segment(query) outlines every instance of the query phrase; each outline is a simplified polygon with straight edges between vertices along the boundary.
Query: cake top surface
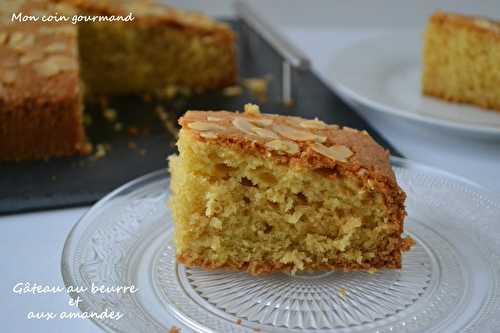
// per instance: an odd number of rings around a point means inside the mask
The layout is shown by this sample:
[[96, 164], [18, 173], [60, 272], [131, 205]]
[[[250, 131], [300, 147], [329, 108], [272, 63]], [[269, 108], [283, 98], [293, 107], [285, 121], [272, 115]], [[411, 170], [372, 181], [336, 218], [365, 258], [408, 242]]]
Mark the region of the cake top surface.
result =
[[431, 18], [431, 22], [439, 24], [445, 23], [450, 23], [467, 28], [478, 31], [482, 32], [491, 33], [500, 36], [500, 22], [486, 17], [474, 15], [465, 15], [457, 13], [446, 12], [442, 11], [438, 11], [433, 14]]
[[220, 31], [229, 31], [228, 26], [203, 14], [195, 12], [181, 10], [161, 3], [153, 0], [51, 0], [63, 3], [70, 4], [81, 10], [90, 14], [99, 15], [115, 15], [126, 16], [132, 12], [136, 22], [143, 24], [164, 24], [184, 29], [188, 29], [207, 32]]
[[223, 111], [189, 111], [178, 121], [184, 130], [193, 135], [197, 140], [226, 145], [236, 145], [247, 151], [253, 151], [273, 156], [284, 162], [297, 163], [309, 168], [321, 170], [339, 168], [347, 169], [357, 173], [364, 174], [368, 173], [375, 177], [395, 183], [395, 177], [389, 162], [389, 153], [374, 141], [366, 131], [360, 131], [350, 128], [327, 124], [317, 119], [306, 119], [298, 117], [273, 115], [260, 113], [259, 107], [252, 104], [247, 104], [243, 113]]
[[34, 22], [11, 22], [11, 14], [21, 12], [25, 15], [41, 16], [57, 12], [59, 8], [44, 1], [27, 0], [23, 1], [15, 0], [5, 0], [0, 11], [0, 101], [15, 107], [17, 103], [24, 103], [27, 99], [34, 103], [43, 103], [48, 100], [55, 101], [63, 99], [69, 96], [77, 96], [79, 87], [77, 36], [76, 26], [66, 22], [56, 22], [45, 23], [40, 21]]

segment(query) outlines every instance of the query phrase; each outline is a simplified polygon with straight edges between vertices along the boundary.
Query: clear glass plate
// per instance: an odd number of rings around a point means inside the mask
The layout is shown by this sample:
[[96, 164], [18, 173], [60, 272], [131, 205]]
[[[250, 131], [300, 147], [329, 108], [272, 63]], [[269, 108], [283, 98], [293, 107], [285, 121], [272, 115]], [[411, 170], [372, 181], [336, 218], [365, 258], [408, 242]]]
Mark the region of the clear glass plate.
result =
[[408, 195], [405, 231], [418, 242], [403, 258], [403, 270], [382, 270], [373, 274], [362, 272], [351, 273], [325, 272], [292, 275], [283, 273], [254, 277], [244, 273], [208, 272], [177, 265], [175, 261], [175, 249], [172, 243], [172, 220], [166, 204], [169, 181], [164, 171], [152, 173], [127, 184], [108, 195], [95, 205], [72, 230], [66, 242], [62, 258], [62, 273], [66, 285], [89, 287], [93, 285], [117, 286], [135, 285], [140, 291], [132, 294], [115, 294], [81, 293], [80, 309], [87, 312], [118, 311], [126, 315], [120, 320], [94, 320], [97, 325], [109, 332], [166, 332], [173, 324], [184, 331], [215, 332], [368, 332], [500, 332], [500, 205], [484, 190], [467, 181], [444, 172], [398, 159], [392, 159], [399, 183]]

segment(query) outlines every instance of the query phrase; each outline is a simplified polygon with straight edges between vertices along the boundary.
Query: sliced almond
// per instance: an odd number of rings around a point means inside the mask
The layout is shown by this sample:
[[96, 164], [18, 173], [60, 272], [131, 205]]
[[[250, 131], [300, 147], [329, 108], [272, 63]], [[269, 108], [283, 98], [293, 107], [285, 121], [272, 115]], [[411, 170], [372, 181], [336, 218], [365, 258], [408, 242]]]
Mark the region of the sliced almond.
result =
[[268, 118], [245, 118], [249, 121], [254, 124], [262, 127], [266, 127], [271, 125], [273, 124], [273, 120]]
[[222, 121], [225, 119], [219, 116], [215, 116], [209, 115], [207, 117], [207, 121], [213, 121], [215, 122]]
[[254, 127], [249, 121], [242, 117], [235, 117], [232, 122], [233, 126], [237, 128], [239, 130], [245, 133], [252, 135], [254, 135], [253, 129]]
[[27, 51], [33, 47], [35, 40], [35, 36], [32, 34], [25, 34], [21, 32], [14, 32], [9, 40], [8, 45], [8, 46], [13, 49], [17, 51]]
[[40, 60], [44, 57], [43, 54], [36, 52], [32, 52], [22, 55], [19, 59], [19, 64], [22, 65], [27, 65], [36, 61]]
[[194, 122], [188, 123], [188, 127], [195, 130], [200, 131], [223, 131], [225, 127], [216, 124], [207, 122], [196, 121]]
[[320, 143], [325, 143], [327, 141], [327, 137], [326, 136], [316, 135], [315, 142]]
[[301, 141], [315, 141], [317, 136], [313, 133], [306, 131], [299, 130], [289, 126], [281, 124], [275, 124], [273, 127], [274, 130], [282, 136], [292, 140]]
[[42, 26], [38, 31], [38, 33], [51, 35], [52, 34], [58, 34], [70, 36], [76, 36], [77, 32], [76, 27], [69, 25], [63, 25], [59, 26]]
[[67, 50], [67, 44], [61, 42], [57, 42], [48, 45], [44, 48], [44, 52], [49, 53], [56, 53], [63, 52]]
[[299, 145], [294, 142], [286, 140], [277, 139], [266, 143], [265, 145], [268, 149], [279, 152], [280, 153], [294, 154], [299, 153], [300, 149]]
[[317, 119], [309, 120], [305, 120], [300, 122], [299, 125], [300, 126], [304, 128], [313, 129], [326, 129], [327, 127], [327, 126], [323, 121], [319, 120], [316, 118]]
[[258, 127], [254, 127], [253, 130], [258, 136], [267, 139], [278, 139], [279, 137], [277, 134], [270, 130], [263, 128]]
[[217, 133], [209, 131], [204, 131], [206, 132], [202, 132], [201, 131], [200, 136], [207, 139], [217, 139], [218, 136]]
[[63, 72], [67, 71], [76, 70], [78, 65], [77, 66], [76, 60], [70, 57], [65, 56], [61, 55], [53, 55], [48, 58], [42, 62], [36, 64], [34, 68], [37, 73], [41, 76], [45, 77], [49, 77], [57, 74]]
[[17, 31], [11, 34], [9, 41], [9, 46], [18, 44], [19, 43], [24, 39], [25, 35], [23, 32]]
[[353, 153], [348, 147], [341, 145], [336, 145], [329, 147], [317, 143], [310, 146], [316, 152], [335, 161], [346, 162], [349, 157], [353, 155]]
[[475, 21], [476, 25], [484, 29], [492, 31], [500, 31], [500, 26], [497, 25], [485, 19], [479, 18], [477, 19], [475, 19]]

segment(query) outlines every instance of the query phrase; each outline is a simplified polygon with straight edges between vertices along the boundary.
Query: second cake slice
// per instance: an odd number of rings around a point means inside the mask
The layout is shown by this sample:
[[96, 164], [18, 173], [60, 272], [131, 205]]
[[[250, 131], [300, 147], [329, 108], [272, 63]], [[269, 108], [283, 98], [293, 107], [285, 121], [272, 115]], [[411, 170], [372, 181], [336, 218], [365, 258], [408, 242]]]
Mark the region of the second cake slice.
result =
[[182, 127], [178, 143], [179, 155], [170, 158], [172, 198], [171, 203], [175, 225], [175, 239], [178, 261], [190, 266], [199, 266], [210, 269], [221, 268], [247, 271], [253, 274], [265, 272], [334, 269], [348, 270], [401, 267], [401, 251], [408, 250], [413, 240], [402, 238], [405, 194], [398, 186], [388, 160], [388, 153], [365, 132], [326, 124], [318, 120], [260, 114], [257, 106], [247, 105], [244, 113], [188, 111], [180, 120]]

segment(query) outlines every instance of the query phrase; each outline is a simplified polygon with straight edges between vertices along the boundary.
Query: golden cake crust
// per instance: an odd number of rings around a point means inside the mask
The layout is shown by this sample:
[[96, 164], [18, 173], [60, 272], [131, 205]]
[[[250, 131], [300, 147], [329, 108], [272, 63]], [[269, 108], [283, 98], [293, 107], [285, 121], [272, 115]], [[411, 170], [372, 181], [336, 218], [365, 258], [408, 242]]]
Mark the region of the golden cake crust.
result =
[[[389, 162], [389, 152], [376, 143], [366, 131], [360, 131], [347, 127], [326, 124], [318, 120], [309, 120], [297, 117], [281, 116], [247, 112], [238, 114], [234, 112], [220, 111], [189, 111], [178, 120], [182, 128], [192, 134], [197, 140], [213, 142], [217, 144], [237, 146], [246, 151], [258, 153], [278, 159], [283, 163], [298, 164], [308, 168], [322, 171], [338, 169], [370, 174], [373, 178], [382, 180], [392, 187], [396, 185], [396, 180]], [[353, 153], [346, 160], [331, 158], [319, 152], [316, 146], [335, 147], [345, 147]], [[272, 131], [276, 137], [266, 137], [258, 133], [244, 132], [235, 126], [234, 122], [236, 118], [245, 120], [258, 127]], [[291, 154], [283, 150], [269, 148], [269, 143], [276, 140], [291, 142], [299, 148]], [[197, 130], [193, 123], [207, 123], [222, 127], [205, 130]], [[305, 137], [303, 141], [298, 139], [302, 131], [311, 138]], [[289, 127], [300, 132], [286, 135]], [[212, 132], [217, 136], [211, 137]], [[247, 105], [247, 109], [254, 107]]]
[[467, 29], [474, 32], [483, 33], [493, 36], [500, 40], [500, 22], [485, 17], [479, 16], [469, 16], [456, 13], [445, 12], [441, 11], [437, 11], [431, 16], [430, 21], [433, 24], [441, 25], [448, 24]]

